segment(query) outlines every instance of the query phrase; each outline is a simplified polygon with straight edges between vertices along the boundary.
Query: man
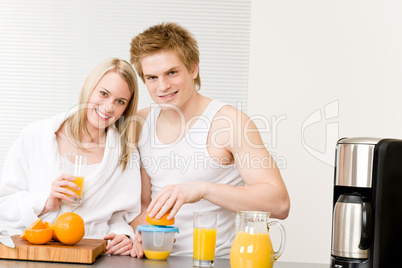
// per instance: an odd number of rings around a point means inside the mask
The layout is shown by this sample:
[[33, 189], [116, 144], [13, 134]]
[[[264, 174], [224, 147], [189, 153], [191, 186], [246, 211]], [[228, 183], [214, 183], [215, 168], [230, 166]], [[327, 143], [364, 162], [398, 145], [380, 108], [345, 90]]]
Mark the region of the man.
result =
[[[233, 107], [201, 95], [198, 91], [201, 86], [199, 71], [199, 55], [197, 42], [189, 31], [174, 23], [164, 23], [151, 27], [133, 38], [131, 45], [131, 61], [147, 88], [151, 97], [157, 105], [139, 111], [139, 116], [143, 121], [139, 130], [140, 135], [138, 144], [142, 165], [142, 214], [132, 222], [133, 229], [140, 224], [146, 224], [145, 217], [148, 211], [150, 217], [161, 218], [165, 213], [169, 213], [168, 219], [175, 217], [176, 221], [175, 225], [180, 230], [171, 255], [192, 255], [192, 216], [194, 211], [211, 211], [219, 213], [219, 222], [216, 249], [216, 257], [228, 257], [235, 234], [235, 212], [245, 210], [269, 211], [274, 218], [283, 219], [287, 217], [290, 206], [289, 196], [276, 164], [264, 146], [256, 126], [247, 115]], [[133, 257], [143, 257], [140, 234], [137, 233], [131, 253]]]

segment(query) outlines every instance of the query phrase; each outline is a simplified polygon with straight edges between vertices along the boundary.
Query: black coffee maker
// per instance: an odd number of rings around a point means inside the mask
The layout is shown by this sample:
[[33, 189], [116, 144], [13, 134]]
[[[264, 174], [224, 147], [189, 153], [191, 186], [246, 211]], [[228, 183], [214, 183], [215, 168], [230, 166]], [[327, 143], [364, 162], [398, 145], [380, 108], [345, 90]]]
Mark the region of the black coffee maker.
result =
[[335, 179], [334, 184], [332, 233], [331, 248], [331, 267], [338, 268], [378, 268], [399, 267], [402, 259], [402, 140], [370, 138], [343, 138], [338, 141], [336, 149]]

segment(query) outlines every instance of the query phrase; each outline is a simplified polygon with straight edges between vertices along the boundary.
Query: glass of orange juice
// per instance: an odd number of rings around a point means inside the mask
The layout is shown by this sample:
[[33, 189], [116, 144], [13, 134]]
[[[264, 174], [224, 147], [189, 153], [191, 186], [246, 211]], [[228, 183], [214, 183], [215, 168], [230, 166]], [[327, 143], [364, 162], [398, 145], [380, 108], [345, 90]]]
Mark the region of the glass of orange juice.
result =
[[194, 212], [193, 217], [193, 265], [197, 267], [213, 267], [214, 265], [215, 251], [216, 241], [218, 222], [218, 213], [210, 212]]
[[[71, 196], [67, 196], [73, 200], [72, 204], [80, 204], [82, 201], [82, 197], [86, 167], [87, 163], [87, 155], [79, 153], [64, 153], [62, 161], [63, 168], [63, 172], [76, 178], [74, 182], [80, 188], [78, 191], [69, 187], [65, 187], [77, 194], [80, 197], [76, 198]], [[64, 203], [70, 203], [64, 200], [63, 200]]]

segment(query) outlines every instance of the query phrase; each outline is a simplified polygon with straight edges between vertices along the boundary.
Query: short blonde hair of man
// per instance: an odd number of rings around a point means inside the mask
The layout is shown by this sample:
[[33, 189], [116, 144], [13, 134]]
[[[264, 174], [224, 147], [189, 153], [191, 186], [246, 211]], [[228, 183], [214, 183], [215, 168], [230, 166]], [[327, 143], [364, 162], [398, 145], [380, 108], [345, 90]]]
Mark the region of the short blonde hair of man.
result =
[[[130, 51], [130, 61], [132, 65], [133, 63], [138, 74], [145, 83], [144, 76], [141, 64], [143, 58], [161, 51], [172, 51], [176, 53], [179, 58], [184, 64], [188, 71], [192, 71], [194, 64], [199, 64], [199, 50], [197, 41], [189, 31], [183, 27], [173, 22], [166, 22], [152, 26], [136, 36], [132, 39]], [[199, 71], [198, 74], [194, 80], [195, 86], [198, 91], [201, 87], [201, 81]]]
[[120, 75], [128, 85], [131, 96], [129, 103], [121, 117], [112, 125], [108, 126], [106, 130], [107, 131], [109, 127], [115, 127], [120, 135], [121, 150], [120, 159], [120, 164], [123, 168], [125, 170], [135, 145], [136, 129], [136, 122], [135, 122], [138, 104], [138, 84], [135, 72], [131, 65], [127, 61], [117, 58], [108, 58], [94, 68], [87, 77], [82, 87], [79, 98], [79, 108], [77, 113], [76, 113], [66, 120], [68, 125], [69, 134], [73, 139], [78, 147], [83, 150], [86, 150], [81, 142], [83, 134], [84, 133], [90, 137], [90, 134], [87, 128], [87, 118], [86, 113], [89, 100], [96, 86], [100, 80], [106, 73], [114, 71]]

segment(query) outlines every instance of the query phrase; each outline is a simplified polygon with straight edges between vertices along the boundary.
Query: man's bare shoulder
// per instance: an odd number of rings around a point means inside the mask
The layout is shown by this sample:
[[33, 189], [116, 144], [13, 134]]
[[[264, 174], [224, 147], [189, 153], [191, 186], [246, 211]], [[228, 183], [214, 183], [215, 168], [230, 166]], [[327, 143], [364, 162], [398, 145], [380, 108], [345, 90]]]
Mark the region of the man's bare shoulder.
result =
[[153, 106], [150, 106], [137, 111], [136, 124], [136, 141], [138, 141], [142, 130], [142, 128], [145, 123], [146, 119], [150, 113], [151, 109], [152, 111]]
[[211, 134], [210, 136], [216, 144], [227, 145], [223, 148], [232, 153], [236, 152], [239, 153], [249, 152], [254, 148], [261, 148], [265, 149], [262, 142], [258, 128], [250, 117], [245, 113], [239, 109], [235, 108], [236, 107], [226, 105], [219, 110], [214, 119], [211, 125]]
[[219, 110], [215, 116], [215, 120], [218, 121], [225, 121], [226, 118], [231, 123], [239, 123], [247, 121], [250, 118], [244, 112], [230, 105], [225, 105]]
[[153, 107], [154, 106], [151, 106], [144, 108], [138, 111], [137, 113], [138, 117], [145, 121]]
[[225, 139], [231, 139], [239, 137], [244, 137], [247, 133], [246, 129], [252, 130], [256, 130], [257, 128], [251, 118], [245, 113], [239, 109], [229, 105], [225, 105], [217, 113], [214, 118], [211, 124], [211, 131], [214, 133], [220, 133], [219, 138], [226, 142]]

